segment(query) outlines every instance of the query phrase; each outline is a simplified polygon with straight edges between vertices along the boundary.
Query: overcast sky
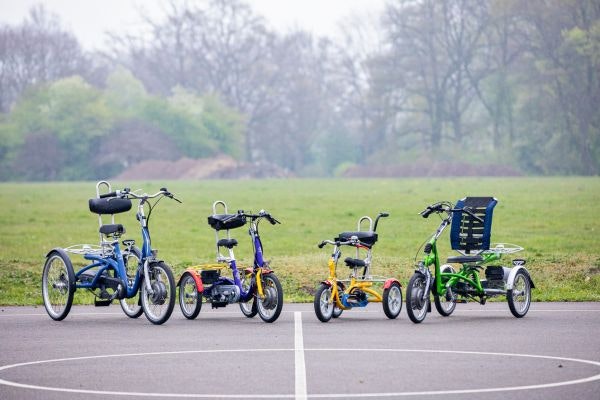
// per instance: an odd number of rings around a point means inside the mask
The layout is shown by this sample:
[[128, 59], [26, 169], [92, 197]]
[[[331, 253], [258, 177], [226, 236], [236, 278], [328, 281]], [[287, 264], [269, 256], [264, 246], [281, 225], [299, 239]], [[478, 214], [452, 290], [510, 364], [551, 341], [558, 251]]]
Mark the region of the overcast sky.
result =
[[[43, 3], [47, 9], [59, 16], [64, 27], [73, 31], [84, 47], [89, 50], [103, 47], [105, 39], [104, 31], [124, 32], [139, 25], [141, 8], [151, 16], [159, 18], [165, 2], [160, 0], [0, 0], [0, 22], [14, 24], [20, 23], [27, 14], [30, 7], [35, 4]], [[283, 33], [293, 28], [301, 28], [318, 35], [335, 36], [338, 24], [354, 15], [365, 17], [375, 17], [382, 9], [384, 0], [247, 0], [257, 14], [264, 15], [271, 27]]]

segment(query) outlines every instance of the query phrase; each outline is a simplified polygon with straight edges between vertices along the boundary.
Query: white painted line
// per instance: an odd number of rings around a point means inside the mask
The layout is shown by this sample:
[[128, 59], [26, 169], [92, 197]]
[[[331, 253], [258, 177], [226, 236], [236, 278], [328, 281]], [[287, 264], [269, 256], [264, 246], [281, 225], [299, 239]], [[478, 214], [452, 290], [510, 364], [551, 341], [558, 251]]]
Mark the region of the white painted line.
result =
[[[481, 388], [429, 391], [366, 393], [326, 393], [306, 395], [306, 386], [304, 386], [304, 398], [343, 398], [368, 397], [373, 398], [459, 394], [467, 394], [544, 389], [592, 382], [600, 380], [600, 373], [592, 376], [572, 380], [529, 385], [486, 388]], [[221, 394], [187, 393], [126, 392], [77, 389], [32, 385], [0, 379], [0, 384], [20, 388], [72, 393], [149, 397], [200, 398], [256, 398], [260, 399], [285, 398], [299, 399], [297, 390], [296, 395], [288, 394]], [[368, 349], [346, 348], [304, 349], [302, 344], [302, 358], [305, 351], [326, 352], [343, 352], [349, 354], [358, 352], [414, 353], [453, 354], [478, 355], [500, 357], [516, 357], [564, 361], [591, 365], [600, 369], [600, 362], [591, 360], [551, 356], [524, 354], [466, 351], [415, 349]], [[34, 361], [0, 366], [0, 371], [33, 365], [80, 360], [122, 357], [170, 355], [178, 354], [219, 353], [254, 352], [291, 352], [292, 349], [277, 348], [279, 349], [248, 349], [198, 350], [144, 353], [121, 354], [90, 356]], [[298, 311], [295, 316], [301, 327], [301, 317]]]
[[294, 323], [295, 329], [294, 340], [295, 362], [295, 400], [307, 400], [306, 370], [305, 366], [304, 351], [301, 312], [294, 312]]

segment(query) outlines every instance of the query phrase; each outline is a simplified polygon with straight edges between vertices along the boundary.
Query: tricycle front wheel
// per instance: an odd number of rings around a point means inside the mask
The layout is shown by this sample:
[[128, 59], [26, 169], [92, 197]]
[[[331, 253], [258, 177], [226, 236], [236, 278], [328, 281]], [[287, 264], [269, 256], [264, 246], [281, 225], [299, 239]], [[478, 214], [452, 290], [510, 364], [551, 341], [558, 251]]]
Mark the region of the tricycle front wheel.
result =
[[275, 321], [280, 315], [283, 305], [283, 292], [282, 287], [277, 277], [272, 273], [262, 276], [262, 282], [264, 298], [256, 297], [254, 301], [257, 303], [257, 310], [260, 317], [264, 322], [271, 323]]
[[317, 290], [315, 294], [314, 303], [314, 307], [315, 313], [318, 319], [322, 322], [328, 322], [332, 317], [334, 313], [335, 308], [335, 301], [331, 302], [332, 291], [330, 286], [324, 283], [322, 283]]
[[[426, 278], [424, 274], [417, 272], [411, 278], [407, 286], [406, 293], [407, 313], [412, 322], [416, 323], [420, 323], [426, 318], [430, 300], [428, 295], [424, 294], [426, 283]], [[426, 295], [424, 299], [422, 298]]]
[[148, 320], [154, 324], [159, 325], [167, 321], [171, 315], [174, 307], [176, 287], [171, 269], [163, 262], [158, 262], [149, 266], [149, 282], [152, 289], [152, 293], [148, 290], [146, 282], [142, 282], [141, 295], [141, 301], [144, 312]]

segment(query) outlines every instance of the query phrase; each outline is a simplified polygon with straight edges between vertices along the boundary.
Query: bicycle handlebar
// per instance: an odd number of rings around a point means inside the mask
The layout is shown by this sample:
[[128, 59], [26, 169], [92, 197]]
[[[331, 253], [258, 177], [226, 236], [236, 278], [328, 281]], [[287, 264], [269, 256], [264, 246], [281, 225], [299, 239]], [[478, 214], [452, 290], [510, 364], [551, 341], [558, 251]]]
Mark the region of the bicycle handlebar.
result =
[[449, 202], [438, 202], [440, 203], [435, 203], [429, 206], [419, 214], [424, 218], [428, 218], [428, 216], [435, 212], [436, 213], [440, 213], [445, 212], [449, 215], [456, 212], [465, 212], [471, 216], [471, 217], [482, 223], [485, 221], [483, 219], [473, 213], [469, 207], [465, 207], [457, 209]]
[[166, 197], [170, 198], [180, 203], [182, 203], [179, 199], [175, 198], [173, 194], [166, 189], [168, 188], [162, 188], [157, 192], [153, 194], [146, 194], [148, 193], [139, 194], [132, 192], [130, 188], [125, 188], [122, 190], [118, 190], [100, 195], [99, 198], [122, 198], [135, 199], [146, 200], [151, 198], [155, 198], [162, 195]]
[[364, 243], [359, 240], [354, 236], [349, 240], [347, 241], [337, 241], [325, 240], [321, 242], [321, 243], [317, 245], [319, 248], [323, 248], [326, 244], [329, 244], [337, 246], [348, 245], [357, 245], [368, 246]]
[[258, 214], [247, 213], [242, 210], [238, 210], [237, 214], [235, 214], [228, 218], [223, 221], [223, 222], [227, 222], [241, 215], [242, 216], [250, 218], [254, 220], [256, 219], [263, 218], [267, 219], [272, 225], [278, 224], [282, 223], [276, 219], [269, 213], [264, 210], [260, 210]]

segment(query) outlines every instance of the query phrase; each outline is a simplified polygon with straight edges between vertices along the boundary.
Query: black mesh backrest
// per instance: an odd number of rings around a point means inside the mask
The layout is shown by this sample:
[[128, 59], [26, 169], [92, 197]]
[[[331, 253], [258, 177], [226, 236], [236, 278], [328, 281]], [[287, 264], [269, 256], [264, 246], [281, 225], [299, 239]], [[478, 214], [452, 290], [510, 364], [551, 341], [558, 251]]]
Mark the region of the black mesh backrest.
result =
[[478, 252], [489, 249], [491, 236], [491, 229], [493, 209], [497, 203], [496, 199], [492, 197], [466, 197], [457, 202], [455, 208], [460, 209], [467, 207], [476, 215], [484, 221], [482, 222], [478, 221], [466, 212], [456, 212], [453, 216], [451, 230], [451, 246], [453, 250], [458, 250], [468, 254], [472, 252]]

